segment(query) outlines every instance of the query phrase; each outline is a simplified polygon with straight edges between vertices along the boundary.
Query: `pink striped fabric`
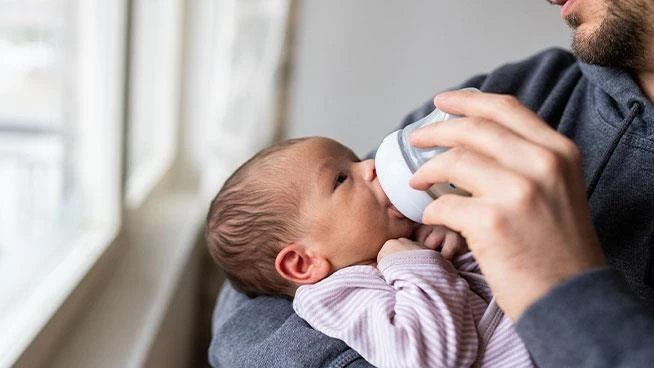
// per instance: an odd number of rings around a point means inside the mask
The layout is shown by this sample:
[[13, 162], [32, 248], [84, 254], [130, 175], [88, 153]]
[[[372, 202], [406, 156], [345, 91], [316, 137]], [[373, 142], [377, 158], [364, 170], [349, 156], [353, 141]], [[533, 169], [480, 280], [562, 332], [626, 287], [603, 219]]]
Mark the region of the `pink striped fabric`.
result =
[[486, 325], [493, 311], [500, 311], [494, 305], [490, 291], [479, 272], [477, 264], [469, 253], [455, 260], [456, 268], [437, 252], [430, 250], [414, 250], [390, 254], [381, 261], [377, 268], [358, 265], [341, 269], [318, 283], [299, 287], [293, 302], [294, 310], [314, 328], [330, 336], [344, 341], [370, 363], [378, 367], [468, 367], [472, 366], [491, 367], [533, 367], [532, 362], [527, 351], [517, 335], [509, 318], [496, 312], [495, 328], [489, 336], [478, 328]]

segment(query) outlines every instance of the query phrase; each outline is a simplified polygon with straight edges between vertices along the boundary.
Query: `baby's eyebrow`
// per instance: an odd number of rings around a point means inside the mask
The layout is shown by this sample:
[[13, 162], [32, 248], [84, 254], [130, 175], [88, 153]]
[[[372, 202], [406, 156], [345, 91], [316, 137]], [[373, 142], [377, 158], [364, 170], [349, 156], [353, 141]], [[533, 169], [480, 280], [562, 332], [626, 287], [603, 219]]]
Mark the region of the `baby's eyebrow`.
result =
[[[325, 174], [326, 175], [330, 174], [332, 170], [331, 169], [333, 165], [332, 162], [333, 160], [329, 159], [325, 159], [321, 165], [319, 166], [318, 171], [317, 179], [319, 183], [327, 182], [331, 182], [328, 180], [324, 180]], [[327, 186], [320, 185], [321, 188]]]
[[331, 161], [333, 160], [328, 159], [324, 159], [321, 165], [319, 167], [319, 171], [321, 175], [324, 171], [332, 166]]

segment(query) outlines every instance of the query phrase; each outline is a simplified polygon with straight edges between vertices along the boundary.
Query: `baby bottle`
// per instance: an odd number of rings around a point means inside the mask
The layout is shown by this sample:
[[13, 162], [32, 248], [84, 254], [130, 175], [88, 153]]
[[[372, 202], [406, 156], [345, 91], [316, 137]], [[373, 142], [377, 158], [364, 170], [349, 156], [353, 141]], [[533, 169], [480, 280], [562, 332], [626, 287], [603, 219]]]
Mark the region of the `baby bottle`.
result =
[[[381, 187], [393, 205], [405, 216], [415, 222], [421, 222], [423, 213], [426, 206], [435, 199], [444, 194], [451, 193], [462, 195], [470, 195], [469, 193], [450, 183], [437, 183], [425, 191], [413, 189], [409, 184], [410, 179], [420, 166], [434, 156], [448, 150], [443, 147], [432, 147], [424, 149], [416, 148], [409, 143], [409, 138], [412, 132], [424, 126], [461, 116], [452, 115], [435, 108], [429, 115], [394, 132], [385, 137], [378, 148], [375, 159], [375, 168]], [[479, 91], [473, 88], [469, 88], [465, 90]]]

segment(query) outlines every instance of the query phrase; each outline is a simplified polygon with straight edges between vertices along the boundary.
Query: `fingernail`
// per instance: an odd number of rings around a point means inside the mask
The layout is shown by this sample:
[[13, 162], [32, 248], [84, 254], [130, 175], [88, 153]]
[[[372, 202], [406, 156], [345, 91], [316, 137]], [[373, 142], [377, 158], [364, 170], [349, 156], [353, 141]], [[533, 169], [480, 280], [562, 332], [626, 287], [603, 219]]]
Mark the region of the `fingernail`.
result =
[[410, 143], [414, 143], [418, 136], [417, 132], [421, 129], [419, 128], [410, 133], [409, 137]]
[[445, 91], [435, 96], [434, 101], [435, 104], [441, 103], [448, 100], [451, 95], [451, 91]]

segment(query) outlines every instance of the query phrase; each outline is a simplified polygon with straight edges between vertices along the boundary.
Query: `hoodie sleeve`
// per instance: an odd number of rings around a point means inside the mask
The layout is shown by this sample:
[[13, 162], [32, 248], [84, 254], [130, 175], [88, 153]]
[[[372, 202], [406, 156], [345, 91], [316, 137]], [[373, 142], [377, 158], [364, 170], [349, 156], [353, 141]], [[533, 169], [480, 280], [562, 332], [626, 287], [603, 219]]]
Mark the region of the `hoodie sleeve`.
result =
[[609, 268], [601, 268], [584, 273], [556, 287], [526, 310], [517, 322], [517, 330], [538, 365], [542, 367], [641, 367], [651, 366], [654, 361], [654, 313], [635, 297], [620, 274]]
[[207, 354], [212, 367], [229, 368], [249, 368], [253, 367], [282, 368], [324, 367], [329, 368], [375, 368], [342, 341], [327, 336], [313, 329], [293, 312], [292, 303], [286, 298], [262, 296], [251, 298], [234, 290], [228, 282], [223, 287], [214, 313], [213, 338]]

